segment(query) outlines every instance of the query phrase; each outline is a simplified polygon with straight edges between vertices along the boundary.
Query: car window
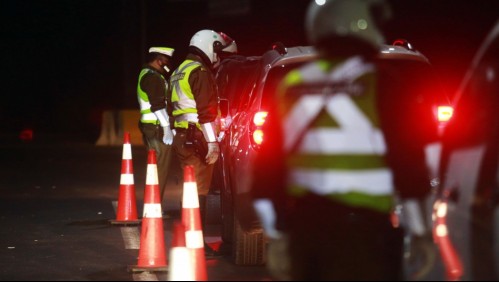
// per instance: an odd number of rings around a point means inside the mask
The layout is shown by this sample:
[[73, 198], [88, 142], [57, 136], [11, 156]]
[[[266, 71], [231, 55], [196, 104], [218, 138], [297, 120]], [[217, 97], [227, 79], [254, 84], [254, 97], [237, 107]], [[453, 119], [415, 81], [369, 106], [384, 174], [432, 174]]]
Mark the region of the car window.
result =
[[219, 97], [228, 99], [229, 103], [229, 110], [231, 115], [234, 115], [240, 107], [248, 98], [256, 79], [257, 72], [257, 68], [259, 60], [249, 60], [239, 61], [234, 60], [230, 61], [225, 61], [221, 66], [217, 74], [217, 82], [219, 89]]
[[[449, 141], [454, 140], [454, 145], [458, 147], [480, 143], [489, 138], [492, 131], [498, 127], [497, 113], [499, 106], [499, 41], [498, 37], [492, 43], [474, 70], [473, 74], [467, 82], [456, 106], [456, 114], [453, 118], [448, 131], [446, 134]], [[455, 142], [459, 139], [459, 144]]]

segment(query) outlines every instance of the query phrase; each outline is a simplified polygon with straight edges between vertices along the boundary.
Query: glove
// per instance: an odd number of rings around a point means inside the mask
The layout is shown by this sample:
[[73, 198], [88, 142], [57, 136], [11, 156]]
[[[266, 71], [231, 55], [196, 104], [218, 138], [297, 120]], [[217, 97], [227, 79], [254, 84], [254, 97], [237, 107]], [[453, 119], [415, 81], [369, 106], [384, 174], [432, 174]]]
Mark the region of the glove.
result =
[[207, 142], [208, 148], [208, 152], [205, 159], [208, 164], [213, 164], [217, 161], [220, 151], [219, 144], [216, 142], [209, 142], [208, 144]]
[[163, 127], [163, 143], [167, 145], [171, 145], [173, 142], [173, 138], [175, 134], [174, 133], [170, 128], [168, 125], [167, 127]]
[[276, 218], [276, 213], [272, 202], [270, 199], [260, 198], [262, 199], [257, 199], [253, 202], [253, 206], [257, 215], [260, 220], [265, 233], [267, 237], [272, 238], [280, 238], [280, 232], [275, 228]]
[[173, 141], [173, 138], [174, 134], [171, 129], [170, 129], [168, 116], [165, 109], [161, 109], [154, 112], [154, 113], [158, 119], [163, 129], [163, 142], [167, 145], [171, 145]]

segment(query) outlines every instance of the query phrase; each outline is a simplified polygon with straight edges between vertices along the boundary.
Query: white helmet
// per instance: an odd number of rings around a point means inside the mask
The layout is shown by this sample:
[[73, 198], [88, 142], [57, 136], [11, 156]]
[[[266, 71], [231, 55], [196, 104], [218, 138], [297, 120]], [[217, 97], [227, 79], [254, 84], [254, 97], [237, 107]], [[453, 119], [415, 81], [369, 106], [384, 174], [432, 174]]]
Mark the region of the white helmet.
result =
[[227, 48], [225, 41], [220, 34], [212, 30], [200, 30], [194, 34], [190, 41], [190, 46], [195, 47], [205, 54], [212, 64], [216, 63], [219, 60], [218, 53], [222, 51], [226, 46]]
[[391, 11], [389, 5], [383, 0], [314, 0], [309, 5], [308, 10], [306, 15], [305, 28], [309, 42], [315, 45], [325, 39], [337, 37], [353, 37], [364, 41], [377, 49], [380, 45], [384, 43], [384, 38], [377, 26], [391, 17]]

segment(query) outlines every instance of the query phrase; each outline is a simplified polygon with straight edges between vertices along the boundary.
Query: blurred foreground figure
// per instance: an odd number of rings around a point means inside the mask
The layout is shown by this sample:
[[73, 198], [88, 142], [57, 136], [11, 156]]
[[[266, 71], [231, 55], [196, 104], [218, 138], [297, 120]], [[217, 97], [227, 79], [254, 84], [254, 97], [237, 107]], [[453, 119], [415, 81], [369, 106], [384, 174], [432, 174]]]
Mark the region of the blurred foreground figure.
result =
[[421, 236], [426, 232], [419, 202], [430, 192], [429, 174], [425, 164], [424, 147], [429, 142], [421, 122], [413, 116], [404, 115], [404, 105], [411, 105], [417, 95], [409, 95], [403, 75], [375, 61], [384, 40], [379, 28], [380, 24], [390, 18], [391, 8], [382, 0], [325, 0], [311, 2], [305, 22], [308, 39], [317, 49], [319, 56], [317, 60], [291, 72], [282, 81], [264, 125], [264, 140], [253, 169], [252, 191], [255, 209], [270, 240], [268, 263], [269, 269], [278, 279], [304, 280], [403, 280], [403, 243], [404, 229], [391, 221], [391, 214], [399, 198], [404, 205], [406, 229]]

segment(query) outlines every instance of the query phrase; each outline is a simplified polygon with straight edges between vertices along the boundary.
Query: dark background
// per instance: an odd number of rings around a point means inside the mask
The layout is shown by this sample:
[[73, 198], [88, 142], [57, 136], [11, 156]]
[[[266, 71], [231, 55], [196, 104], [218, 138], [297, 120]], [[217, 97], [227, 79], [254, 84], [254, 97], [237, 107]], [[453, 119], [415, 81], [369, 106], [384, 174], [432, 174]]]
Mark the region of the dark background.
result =
[[[0, 0], [0, 59], [2, 63], [1, 72], [0, 133], [17, 133], [25, 128], [31, 128], [36, 133], [54, 133], [80, 137], [91, 142], [95, 141], [100, 130], [102, 111], [112, 109], [137, 109], [136, 88], [137, 76], [148, 48], [152, 46], [170, 46], [176, 49], [174, 60], [177, 65], [183, 59], [191, 36], [200, 29], [212, 29], [225, 32], [235, 39], [241, 55], [260, 55], [275, 41], [281, 41], [287, 45], [306, 45], [303, 23], [308, 0], [150, 0], [146, 1], [126, 0]], [[499, 16], [499, 0], [391, 0], [394, 16], [385, 32], [388, 43], [398, 38], [405, 38], [429, 58], [440, 76], [444, 87], [450, 94], [455, 90], [480, 43]]]

